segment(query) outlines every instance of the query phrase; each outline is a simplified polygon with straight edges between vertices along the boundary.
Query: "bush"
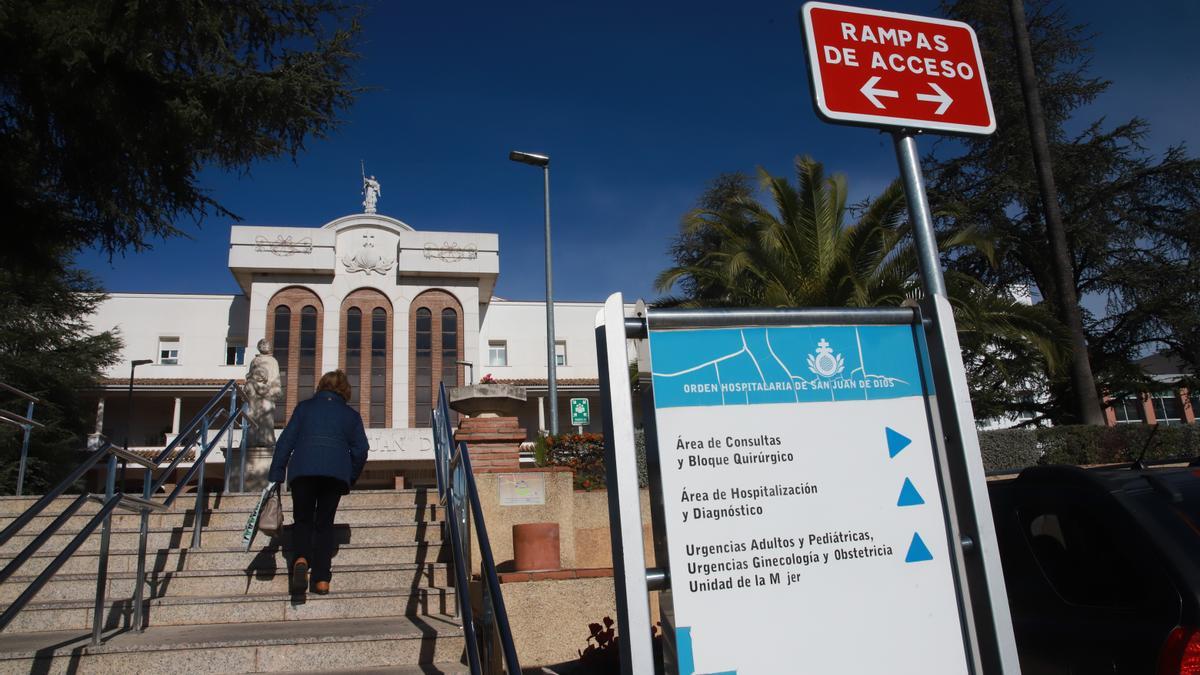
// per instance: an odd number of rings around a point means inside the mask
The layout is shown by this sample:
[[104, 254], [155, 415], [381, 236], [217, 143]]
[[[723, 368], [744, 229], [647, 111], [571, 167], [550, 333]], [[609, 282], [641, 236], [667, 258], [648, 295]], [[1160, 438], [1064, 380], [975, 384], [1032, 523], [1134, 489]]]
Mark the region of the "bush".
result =
[[1184, 460], [1200, 457], [1200, 425], [1161, 426], [1157, 425], [1132, 424], [1113, 427], [1075, 425], [1026, 430], [1022, 429], [986, 431], [979, 434], [982, 459], [986, 470], [991, 471], [1023, 468], [1037, 464], [1064, 464], [1087, 465], [1132, 462], [1140, 457], [1145, 461]]
[[1017, 469], [1037, 464], [1042, 453], [1039, 448], [1036, 429], [1006, 429], [979, 433], [980, 450], [985, 469], [989, 471], [1001, 469]]
[[585, 432], [584, 434], [563, 434], [546, 437], [546, 464], [552, 466], [563, 466], [573, 469], [575, 489], [586, 490], [603, 489], [606, 485], [603, 435]]
[[[563, 466], [571, 468], [574, 472], [574, 481], [575, 489], [584, 490], [606, 489], [607, 483], [604, 438], [602, 434], [587, 433], [583, 434], [561, 434], [557, 436], [546, 436], [543, 441], [539, 441], [544, 447], [544, 460], [538, 462], [538, 466]], [[648, 486], [648, 473], [647, 469], [644, 430], [635, 429], [634, 434], [638, 486], [644, 488]], [[535, 444], [535, 457], [539, 446]]]

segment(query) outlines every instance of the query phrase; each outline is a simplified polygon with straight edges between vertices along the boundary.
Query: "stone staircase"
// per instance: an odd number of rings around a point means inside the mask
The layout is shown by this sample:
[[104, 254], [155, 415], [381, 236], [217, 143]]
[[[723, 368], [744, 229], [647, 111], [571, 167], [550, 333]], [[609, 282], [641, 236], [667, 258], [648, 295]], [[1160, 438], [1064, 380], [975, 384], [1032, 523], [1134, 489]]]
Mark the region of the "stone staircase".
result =
[[[464, 673], [462, 631], [453, 616], [456, 601], [452, 569], [441, 540], [440, 507], [435, 505], [436, 490], [357, 491], [343, 497], [338, 511], [332, 589], [329, 595], [289, 596], [290, 527], [276, 540], [259, 534], [249, 552], [242, 551], [241, 533], [258, 495], [210, 495], [204, 512], [203, 547], [191, 549], [195, 497], [180, 496], [176, 511], [150, 515], [144, 632], [131, 630], [139, 515], [114, 511], [104, 623], [106, 640], [97, 648], [90, 645], [100, 534], [95, 532], [0, 636], [0, 673], [117, 672], [300, 672], [377, 669], [403, 673]], [[15, 576], [0, 585], [0, 608], [13, 601], [98, 509], [88, 503]], [[66, 496], [45, 511], [0, 550], [2, 568], [72, 500]], [[33, 504], [34, 498], [0, 498], [0, 528]], [[284, 496], [285, 523], [291, 522], [289, 497]]]

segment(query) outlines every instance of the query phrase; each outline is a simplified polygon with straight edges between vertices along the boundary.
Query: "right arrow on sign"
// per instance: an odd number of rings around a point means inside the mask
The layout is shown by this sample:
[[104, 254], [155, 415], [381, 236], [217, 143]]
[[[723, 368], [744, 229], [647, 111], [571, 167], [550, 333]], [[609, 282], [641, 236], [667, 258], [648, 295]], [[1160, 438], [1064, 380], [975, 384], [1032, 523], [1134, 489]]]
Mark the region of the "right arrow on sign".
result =
[[898, 91], [885, 89], [875, 88], [875, 85], [881, 80], [881, 76], [873, 76], [864, 84], [860, 91], [876, 108], [883, 109], [887, 108], [877, 97], [897, 98], [899, 97]]
[[912, 563], [932, 560], [933, 556], [919, 534], [914, 532], [910, 546], [905, 558], [905, 563]]
[[894, 458], [912, 442], [912, 440], [889, 427], [885, 427], [885, 431], [889, 457]]
[[934, 115], [943, 115], [953, 102], [953, 100], [944, 90], [934, 83], [928, 83], [931, 88], [937, 93], [935, 94], [917, 94], [916, 98], [921, 101], [934, 102], [940, 103], [939, 107], [934, 111]]

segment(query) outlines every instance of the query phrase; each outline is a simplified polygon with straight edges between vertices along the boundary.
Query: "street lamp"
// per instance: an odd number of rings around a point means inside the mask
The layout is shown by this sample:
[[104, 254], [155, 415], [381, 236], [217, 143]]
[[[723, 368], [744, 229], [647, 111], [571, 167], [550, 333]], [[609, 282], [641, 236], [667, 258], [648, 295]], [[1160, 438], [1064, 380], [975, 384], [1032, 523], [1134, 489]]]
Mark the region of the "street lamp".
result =
[[510, 160], [542, 168], [544, 180], [546, 300], [547, 326], [548, 387], [550, 426], [550, 435], [558, 435], [558, 428], [555, 339], [552, 284], [550, 205], [549, 200], [549, 164], [550, 160], [549, 156], [517, 151], [511, 151], [509, 155]]
[[[127, 417], [124, 442], [124, 449], [128, 450], [129, 446], [131, 429], [133, 418], [133, 410], [132, 399], [134, 380], [134, 374], [136, 367], [154, 362], [149, 359], [132, 360], [129, 382], [127, 400]], [[127, 464], [126, 460], [122, 459], [121, 478], [122, 487], [125, 483]]]

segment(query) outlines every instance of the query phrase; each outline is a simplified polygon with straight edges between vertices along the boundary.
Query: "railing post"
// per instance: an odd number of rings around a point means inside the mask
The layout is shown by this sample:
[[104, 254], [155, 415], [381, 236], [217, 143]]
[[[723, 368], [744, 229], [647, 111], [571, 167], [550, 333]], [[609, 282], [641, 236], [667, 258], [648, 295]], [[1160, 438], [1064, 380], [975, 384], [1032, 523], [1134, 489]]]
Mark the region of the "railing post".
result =
[[[233, 447], [233, 434], [237, 424], [235, 423], [229, 427], [229, 434], [224, 455], [223, 469], [224, 479], [224, 494], [230, 493], [231, 481], [231, 455]], [[237, 389], [235, 385], [231, 392], [229, 415], [230, 419], [234, 418], [237, 400]]]
[[247, 439], [249, 430], [247, 417], [243, 415], [241, 419], [240, 455], [239, 488], [239, 493], [245, 493], [245, 480], [247, 465]]
[[[101, 641], [101, 635], [104, 623], [107, 580], [107, 573], [112, 516], [110, 511], [105, 517], [102, 530], [98, 560], [97, 583], [93, 619], [92, 646], [98, 646]], [[116, 455], [110, 455], [108, 459], [108, 468], [105, 492], [105, 503], [112, 499], [115, 492], [115, 486], [117, 466]]]
[[204, 487], [205, 473], [205, 460], [209, 442], [209, 429], [210, 421], [207, 415], [202, 419], [201, 428], [201, 436], [200, 450], [195, 460], [201, 462], [197, 475], [196, 497], [194, 511], [195, 515], [194, 520], [192, 542], [191, 548], [201, 548], [201, 535], [203, 515], [205, 503], [205, 491]]
[[[146, 582], [145, 559], [147, 549], [149, 512], [143, 508], [140, 518], [137, 566], [135, 578], [133, 627], [136, 632], [142, 632], [144, 621], [144, 591]], [[151, 488], [154, 478], [152, 469], [146, 467], [143, 472], [143, 499], [149, 501], [151, 497]]]
[[[23, 427], [23, 439], [19, 462], [19, 467], [16, 488], [16, 496], [23, 496], [23, 484], [26, 471], [27, 457], [29, 448], [32, 425], [26, 424]], [[27, 406], [26, 419], [33, 420], [34, 401], [30, 401]]]

